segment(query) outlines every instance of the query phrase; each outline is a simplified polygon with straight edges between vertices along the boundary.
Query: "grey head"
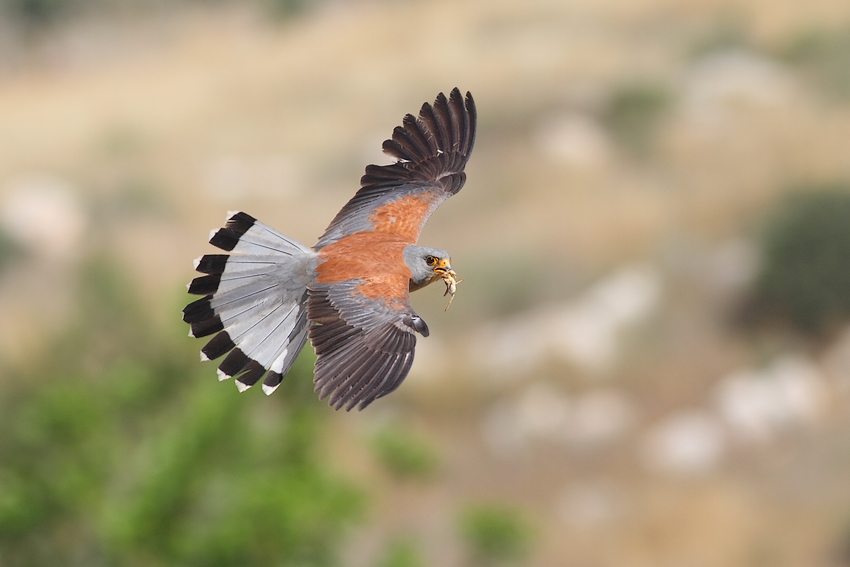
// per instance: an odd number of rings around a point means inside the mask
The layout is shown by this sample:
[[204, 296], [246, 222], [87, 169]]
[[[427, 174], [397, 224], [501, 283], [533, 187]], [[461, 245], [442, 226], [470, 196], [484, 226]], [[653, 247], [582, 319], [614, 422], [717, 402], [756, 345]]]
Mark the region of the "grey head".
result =
[[450, 256], [446, 251], [434, 248], [415, 245], [409, 245], [403, 250], [406, 263], [411, 272], [410, 292], [415, 291], [442, 278], [445, 273], [455, 274], [451, 269]]

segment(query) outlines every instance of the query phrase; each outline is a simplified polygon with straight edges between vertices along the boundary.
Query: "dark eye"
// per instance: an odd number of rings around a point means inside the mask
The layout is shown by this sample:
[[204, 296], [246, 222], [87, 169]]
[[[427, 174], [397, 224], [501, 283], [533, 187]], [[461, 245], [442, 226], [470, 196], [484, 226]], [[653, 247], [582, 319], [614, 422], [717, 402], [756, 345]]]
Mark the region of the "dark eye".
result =
[[429, 266], [433, 266], [437, 263], [437, 259], [433, 256], [426, 256], [425, 260], [427, 265]]

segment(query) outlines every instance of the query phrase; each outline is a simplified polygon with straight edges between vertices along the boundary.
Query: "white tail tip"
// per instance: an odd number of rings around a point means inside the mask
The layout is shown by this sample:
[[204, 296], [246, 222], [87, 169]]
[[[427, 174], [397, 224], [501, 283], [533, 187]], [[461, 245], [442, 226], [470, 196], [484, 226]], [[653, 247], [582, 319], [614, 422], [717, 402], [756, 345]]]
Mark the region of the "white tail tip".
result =
[[250, 386], [241, 382], [238, 380], [236, 380], [235, 383], [238, 390], [241, 393], [245, 391], [250, 388]]
[[269, 396], [281, 385], [279, 384], [275, 386], [271, 386], [264, 384], [263, 383], [262, 388], [263, 392], [268, 396]]
[[219, 369], [217, 369], [217, 373], [219, 381], [223, 381], [228, 379], [231, 377]]

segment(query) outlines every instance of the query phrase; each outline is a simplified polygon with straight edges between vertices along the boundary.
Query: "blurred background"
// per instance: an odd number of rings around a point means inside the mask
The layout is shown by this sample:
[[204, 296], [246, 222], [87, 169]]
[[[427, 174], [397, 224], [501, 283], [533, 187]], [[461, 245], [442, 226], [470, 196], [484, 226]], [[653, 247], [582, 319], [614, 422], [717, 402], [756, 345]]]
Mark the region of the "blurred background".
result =
[[[523, 0], [180, 0], [0, 0], [0, 566], [500, 566], [850, 566], [850, 4], [844, 0]], [[366, 163], [388, 163], [379, 146], [405, 114], [456, 86], [475, 95], [481, 122], [465, 188], [430, 219], [420, 242], [449, 250], [463, 282], [449, 312], [438, 285], [415, 294], [413, 304], [433, 331], [418, 343], [415, 367], [400, 390], [359, 413], [335, 413], [312, 393], [310, 348], [273, 397], [221, 383], [180, 320], [195, 257], [214, 251], [205, 241], [230, 210], [243, 210], [310, 246], [355, 190]]]

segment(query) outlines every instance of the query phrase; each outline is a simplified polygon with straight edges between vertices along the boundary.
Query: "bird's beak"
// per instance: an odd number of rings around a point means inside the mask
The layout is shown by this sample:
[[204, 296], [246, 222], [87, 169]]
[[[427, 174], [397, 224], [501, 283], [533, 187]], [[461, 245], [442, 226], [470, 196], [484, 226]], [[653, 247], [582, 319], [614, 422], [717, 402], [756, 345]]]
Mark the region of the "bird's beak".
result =
[[438, 265], [434, 268], [434, 272], [443, 278], [446, 275], [456, 276], [456, 274], [451, 268], [450, 261], [443, 259], [441, 259]]

